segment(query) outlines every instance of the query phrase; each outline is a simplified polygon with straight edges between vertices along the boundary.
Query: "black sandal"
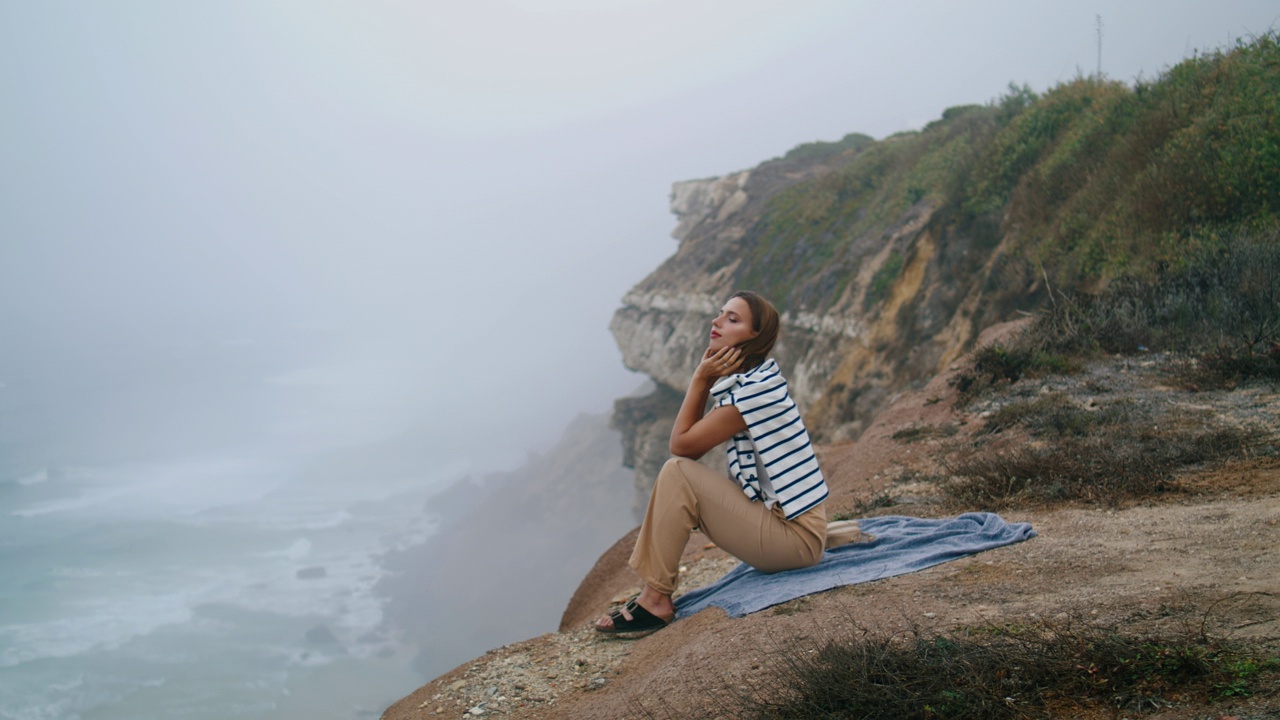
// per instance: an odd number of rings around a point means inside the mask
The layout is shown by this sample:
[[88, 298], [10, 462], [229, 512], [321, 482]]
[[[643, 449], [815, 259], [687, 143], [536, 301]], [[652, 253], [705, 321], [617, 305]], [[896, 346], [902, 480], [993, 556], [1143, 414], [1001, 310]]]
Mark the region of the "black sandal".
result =
[[642, 606], [634, 598], [619, 609], [609, 614], [612, 623], [611, 627], [594, 626], [596, 630], [601, 633], [633, 636], [637, 637], [655, 632], [667, 626], [674, 618], [666, 620], [654, 615]]

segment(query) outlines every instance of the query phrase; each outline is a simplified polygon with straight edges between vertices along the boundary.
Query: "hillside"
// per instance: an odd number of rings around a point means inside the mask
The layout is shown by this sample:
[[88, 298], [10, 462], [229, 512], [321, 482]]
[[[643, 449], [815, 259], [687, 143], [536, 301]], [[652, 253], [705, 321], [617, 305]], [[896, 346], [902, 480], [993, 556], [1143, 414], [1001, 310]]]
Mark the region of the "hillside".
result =
[[[834, 510], [861, 516], [890, 513], [938, 518], [964, 510], [941, 460], [958, 447], [1008, 448], [1034, 441], [1025, 426], [994, 433], [992, 422], [1002, 408], [1055, 393], [1076, 408], [1105, 407], [1133, 398], [1144, 408], [1144, 418], [1196, 417], [1186, 424], [1195, 438], [1222, 428], [1248, 428], [1268, 434], [1213, 461], [1181, 467], [1152, 492], [1132, 497], [1120, 493], [1097, 502], [1048, 500], [1029, 495], [1006, 498], [997, 504], [1006, 520], [1031, 522], [1038, 538], [906, 575], [810, 596], [735, 620], [714, 607], [639, 641], [617, 641], [591, 631], [588, 624], [612, 598], [635, 591], [637, 581], [624, 565], [632, 538], [624, 538], [601, 558], [565, 612], [560, 631], [495, 649], [424, 686], [388, 710], [386, 720], [471, 716], [525, 718], [707, 718], [786, 717], [753, 712], [752, 697], [780, 701], [788, 685], [776, 675], [834, 642], [890, 637], [981, 636], [1029, 628], [1098, 629], [1114, 638], [1208, 638], [1209, 648], [1239, 645], [1262, 664], [1280, 656], [1280, 458], [1280, 389], [1274, 385], [1196, 392], [1169, 386], [1170, 359], [1113, 358], [1095, 360], [1077, 375], [1025, 380], [996, 389], [966, 406], [952, 380], [971, 366], [961, 363], [920, 390], [901, 395], [857, 441], [828, 445], [821, 457], [832, 482]], [[1153, 684], [1128, 696], [1060, 698], [1046, 708], [1026, 701], [1012, 717], [1114, 717], [1118, 709], [1154, 718], [1274, 717], [1280, 710], [1280, 672], [1259, 672], [1244, 679], [1237, 695], [1198, 686], [1170, 693]], [[737, 564], [696, 534], [685, 552], [684, 590], [709, 582]]]
[[[666, 436], [716, 307], [739, 286], [761, 290], [783, 309], [783, 338], [776, 352], [820, 448], [832, 514], [943, 517], [979, 508], [1034, 525], [1037, 539], [904, 576], [830, 591], [736, 620], [713, 608], [636, 642], [610, 641], [585, 626], [613, 600], [637, 589], [626, 563], [632, 535], [603, 553], [567, 605], [558, 632], [492, 650], [425, 685], [386, 711], [388, 720], [437, 717], [811, 717], [821, 703], [798, 689], [842, 657], [840, 689], [916, 688], [866, 717], [1275, 717], [1280, 714], [1280, 562], [1276, 520], [1280, 512], [1280, 47], [1274, 33], [1225, 51], [1196, 56], [1152, 80], [1132, 85], [1083, 77], [1038, 95], [1021, 87], [989, 104], [952, 108], [920, 132], [805, 145], [747, 171], [675, 184], [671, 198], [679, 244], [673, 256], [627, 294], [611, 325], [627, 366], [654, 379], [652, 394], [617, 401], [613, 416], [640, 507], [666, 453]], [[696, 535], [686, 550], [683, 590], [710, 582], [736, 564]], [[979, 685], [984, 677], [1010, 688], [1037, 669], [1029, 683], [993, 696]], [[499, 581], [493, 592], [515, 602], [525, 590]], [[560, 521], [529, 517], [529, 536]], [[973, 669], [963, 678], [944, 674], [953, 667]]]
[[837, 143], [812, 143], [754, 168], [714, 179], [677, 183], [672, 194], [679, 244], [674, 254], [626, 295], [611, 324], [627, 367], [651, 376], [657, 387], [648, 398], [619, 400], [614, 420], [624, 436], [629, 464], [637, 468], [637, 503], [642, 505], [666, 453], [664, 440], [715, 309], [736, 288], [757, 289], [784, 311], [784, 331], [776, 354], [819, 441], [854, 440], [895, 393], [924, 383], [972, 347], [982, 329], [1044, 307], [1056, 291], [1099, 291], [1122, 278], [1151, 279], [1163, 270], [1181, 268], [1198, 253], [1211, 252], [1241, 232], [1266, 233], [1280, 218], [1280, 48], [1273, 34], [1227, 52], [1196, 56], [1151, 81], [1134, 85], [1083, 77], [1038, 95], [1019, 87], [991, 104], [952, 108], [922, 130], [877, 141], [854, 134]]

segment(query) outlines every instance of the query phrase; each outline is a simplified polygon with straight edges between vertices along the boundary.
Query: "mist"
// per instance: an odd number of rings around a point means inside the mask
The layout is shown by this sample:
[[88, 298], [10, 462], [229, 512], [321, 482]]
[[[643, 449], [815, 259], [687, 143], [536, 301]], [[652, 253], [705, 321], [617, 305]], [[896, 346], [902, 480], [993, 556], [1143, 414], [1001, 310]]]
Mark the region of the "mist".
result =
[[[745, 168], [800, 143], [857, 131], [879, 136], [922, 126], [949, 105], [992, 100], [1012, 81], [1040, 88], [1095, 70], [1095, 12], [1104, 18], [1102, 70], [1116, 79], [1150, 76], [1198, 48], [1215, 47], [1274, 24], [1276, 12], [1265, 3], [1115, 3], [1084, 13], [1071, 4], [992, 3], [979, 10], [922, 2], [895, 9], [843, 2], [678, 4], [634, 1], [602, 5], [530, 0], [443, 5], [389, 2], [316, 8], [306, 3], [233, 3], [181, 8], [159, 3], [8, 3], [0, 13], [0, 83], [5, 99], [0, 206], [0, 322], [5, 334], [0, 383], [35, 372], [137, 386], [136, 403], [147, 403], [157, 363], [200, 344], [236, 348], [285, 374], [322, 357], [397, 389], [351, 388], [389, 426], [448, 418], [449, 443], [491, 457], [494, 438], [507, 447], [542, 444], [579, 409], [600, 409], [639, 382], [620, 367], [605, 327], [622, 293], [674, 249], [665, 201], [671, 181]], [[190, 381], [217, 384], [231, 359], [206, 363]]]
[[[291, 638], [324, 619], [341, 639], [367, 634], [379, 611], [367, 588], [377, 553], [419, 542], [433, 531], [419, 508], [459, 477], [509, 469], [551, 444], [579, 412], [603, 413], [645, 380], [623, 367], [607, 325], [623, 294], [676, 249], [667, 202], [671, 182], [748, 168], [802, 143], [862, 132], [878, 137], [920, 128], [950, 106], [991, 101], [1014, 83], [1038, 90], [1096, 71], [1119, 81], [1153, 77], [1182, 58], [1272, 29], [1280, 16], [1272, 2], [1198, 0], [956, 4], [741, 0], [576, 2], [572, 0], [168, 3], [147, 0], [95, 3], [18, 1], [0, 7], [0, 572], [29, 581], [0, 595], [0, 666], [29, 673], [0, 692], [0, 716], [72, 716], [100, 708], [93, 699], [50, 700], [39, 689], [63, 672], [91, 678], [119, 652], [132, 652], [137, 676], [155, 678], [160, 657], [197, 641], [164, 635], [201, 622], [259, 628], [288, 605], [295, 569], [324, 563], [330, 574], [292, 615]], [[92, 690], [121, 717], [179, 699], [176, 679], [164, 701], [115, 674]], [[323, 684], [314, 656], [289, 650], [289, 667]], [[389, 645], [370, 642], [370, 656], [405, 665]], [[200, 645], [200, 652], [233, 664], [228, 650]], [[136, 625], [105, 620], [139, 607]], [[266, 586], [278, 604], [248, 601]], [[263, 564], [260, 576], [243, 569], [244, 557]]]

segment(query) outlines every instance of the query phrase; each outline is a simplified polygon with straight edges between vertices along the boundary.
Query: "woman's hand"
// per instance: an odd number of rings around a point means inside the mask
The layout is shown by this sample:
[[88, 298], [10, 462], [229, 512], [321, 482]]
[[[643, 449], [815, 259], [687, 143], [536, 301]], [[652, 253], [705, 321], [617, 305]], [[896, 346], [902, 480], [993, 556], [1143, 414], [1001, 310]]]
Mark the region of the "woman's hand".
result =
[[704, 357], [694, 372], [694, 377], [699, 378], [712, 383], [716, 380], [734, 373], [741, 365], [744, 359], [742, 352], [738, 347], [730, 346], [713, 351], [709, 349], [704, 353]]
[[717, 379], [734, 373], [743, 363], [743, 352], [737, 347], [729, 346], [714, 351], [709, 348], [694, 372], [689, 388], [673, 425], [669, 448], [672, 454], [696, 460], [712, 448], [745, 429], [746, 424], [737, 408], [733, 406], [714, 408], [704, 416], [710, 388]]

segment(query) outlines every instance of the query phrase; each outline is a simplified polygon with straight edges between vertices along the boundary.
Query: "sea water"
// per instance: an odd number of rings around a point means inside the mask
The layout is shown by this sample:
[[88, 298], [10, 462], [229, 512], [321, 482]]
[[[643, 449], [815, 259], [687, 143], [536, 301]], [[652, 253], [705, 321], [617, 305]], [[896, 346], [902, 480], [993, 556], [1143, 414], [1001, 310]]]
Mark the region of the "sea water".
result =
[[[370, 426], [369, 418], [397, 417], [396, 407], [375, 398], [399, 397], [396, 392], [352, 391], [353, 366], [299, 364], [299, 358], [243, 363], [229, 376], [213, 376], [209, 347], [160, 363], [171, 371], [98, 376], [103, 392], [68, 377], [68, 367], [9, 373], [0, 389], [0, 718], [15, 720], [189, 718], [372, 718], [423, 681], [410, 667], [420, 648], [405, 646], [382, 621], [382, 599], [376, 591], [382, 553], [422, 542], [433, 531], [423, 505], [467, 468], [466, 458], [386, 458], [403, 428]], [[395, 376], [384, 369], [369, 374], [385, 384]], [[196, 389], [183, 378], [201, 378]]]

